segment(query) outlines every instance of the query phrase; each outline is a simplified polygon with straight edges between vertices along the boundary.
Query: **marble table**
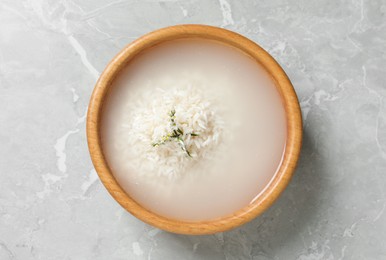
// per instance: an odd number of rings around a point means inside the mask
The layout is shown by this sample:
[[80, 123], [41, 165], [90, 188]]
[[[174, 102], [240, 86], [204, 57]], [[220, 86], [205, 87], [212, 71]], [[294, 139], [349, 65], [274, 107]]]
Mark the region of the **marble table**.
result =
[[[386, 1], [363, 1], [274, 0], [270, 1], [234, 0], [115, 0], [63, 0], [59, 1], [37, 0], [0, 0], [0, 259], [235, 259], [276, 260], [356, 259], [377, 260], [386, 258]], [[219, 26], [239, 32], [257, 42], [274, 56], [289, 75], [300, 98], [304, 122], [304, 144], [298, 169], [291, 183], [276, 204], [260, 217], [236, 230], [209, 236], [187, 236], [171, 234], [148, 226], [127, 213], [111, 198], [98, 179], [89, 157], [85, 133], [85, 114], [94, 83], [110, 59], [124, 46], [140, 35], [158, 28], [183, 23], [200, 23]]]

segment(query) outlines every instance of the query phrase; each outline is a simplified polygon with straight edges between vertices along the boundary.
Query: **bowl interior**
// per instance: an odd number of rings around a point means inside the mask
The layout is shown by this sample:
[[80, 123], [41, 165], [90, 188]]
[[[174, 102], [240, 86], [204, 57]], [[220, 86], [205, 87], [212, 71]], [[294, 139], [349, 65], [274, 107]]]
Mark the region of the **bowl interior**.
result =
[[[97, 83], [91, 98], [87, 118], [87, 138], [92, 161], [101, 180], [114, 199], [136, 217], [147, 223], [170, 232], [186, 234], [208, 234], [228, 230], [245, 223], [262, 213], [274, 202], [287, 185], [294, 171], [299, 155], [301, 145], [302, 133], [301, 115], [298, 101], [291, 83], [283, 70], [271, 56], [255, 43], [240, 35], [220, 28], [200, 25], [180, 25], [162, 29], [143, 36], [127, 46], [111, 61], [102, 74]], [[286, 115], [287, 127], [287, 139], [282, 162], [278, 171], [270, 183], [254, 202], [230, 215], [208, 221], [188, 222], [171, 219], [158, 215], [146, 209], [128, 196], [115, 179], [104, 157], [100, 138], [101, 116], [105, 99], [114, 80], [121, 70], [138, 54], [157, 44], [168, 41], [186, 38], [197, 38], [210, 39], [234, 47], [256, 60], [267, 72], [275, 83], [282, 100]]]

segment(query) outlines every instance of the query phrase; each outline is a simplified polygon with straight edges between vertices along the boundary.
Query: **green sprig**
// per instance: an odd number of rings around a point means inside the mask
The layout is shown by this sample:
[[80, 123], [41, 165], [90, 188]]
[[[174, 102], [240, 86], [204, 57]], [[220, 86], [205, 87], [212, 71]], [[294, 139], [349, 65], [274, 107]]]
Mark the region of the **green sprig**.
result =
[[[184, 152], [190, 157], [192, 157], [186, 146], [186, 145], [182, 137], [183, 137], [184, 133], [182, 129], [178, 127], [176, 121], [175, 122], [176, 116], [175, 117], [176, 112], [173, 108], [169, 113], [170, 126], [171, 130], [167, 135], [162, 136], [161, 140], [158, 141], [153, 143], [152, 144], [153, 147], [157, 147], [173, 140], [175, 140], [179, 145]], [[189, 133], [190, 136], [194, 137], [199, 136], [197, 133]]]

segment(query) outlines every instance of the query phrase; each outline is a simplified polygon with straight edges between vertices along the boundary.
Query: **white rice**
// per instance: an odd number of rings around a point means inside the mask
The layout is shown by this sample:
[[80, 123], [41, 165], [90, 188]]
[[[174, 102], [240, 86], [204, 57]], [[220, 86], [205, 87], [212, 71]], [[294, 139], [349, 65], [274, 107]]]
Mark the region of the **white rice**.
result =
[[[182, 177], [189, 168], [196, 166], [197, 162], [210, 160], [215, 157], [216, 152], [224, 138], [227, 128], [223, 119], [226, 108], [219, 95], [210, 91], [201, 83], [195, 82], [173, 82], [177, 86], [157, 87], [141, 88], [127, 100], [125, 111], [131, 111], [124, 115], [123, 121], [127, 123], [121, 125], [121, 133], [125, 133], [126, 142], [119, 144], [120, 150], [127, 155], [128, 161], [131, 167], [141, 174], [152, 176], [162, 176], [170, 178]], [[159, 141], [170, 132], [170, 111], [175, 109], [175, 121], [177, 125], [184, 133], [182, 138], [191, 157], [184, 152], [175, 139], [155, 147], [151, 144]], [[195, 133], [199, 136], [192, 136], [188, 133]]]

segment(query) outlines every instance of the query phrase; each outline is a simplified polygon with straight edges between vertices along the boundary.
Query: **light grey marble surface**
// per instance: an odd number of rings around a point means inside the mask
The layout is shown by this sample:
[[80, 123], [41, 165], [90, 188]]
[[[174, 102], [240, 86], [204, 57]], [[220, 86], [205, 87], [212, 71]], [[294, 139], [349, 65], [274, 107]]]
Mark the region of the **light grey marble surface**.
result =
[[[371, 260], [386, 259], [386, 20], [386, 1], [333, 1], [303, 0], [299, 1], [163, 0], [126, 1], [90, 0], [79, 1], [71, 0], [52, 1], [44, 0], [0, 0], [0, 259], [259, 259], [309, 259], [362, 259]], [[304, 144], [300, 162], [294, 179], [277, 203], [262, 216], [242, 227], [232, 231], [210, 236], [186, 236], [167, 233], [144, 224], [127, 213], [109, 196], [97, 177], [88, 154], [85, 132], [85, 114], [91, 92], [98, 76], [108, 62], [119, 50], [138, 36], [158, 28], [181, 23], [200, 23], [225, 27], [245, 35], [260, 44], [276, 58], [291, 78], [300, 99], [304, 118]]]

